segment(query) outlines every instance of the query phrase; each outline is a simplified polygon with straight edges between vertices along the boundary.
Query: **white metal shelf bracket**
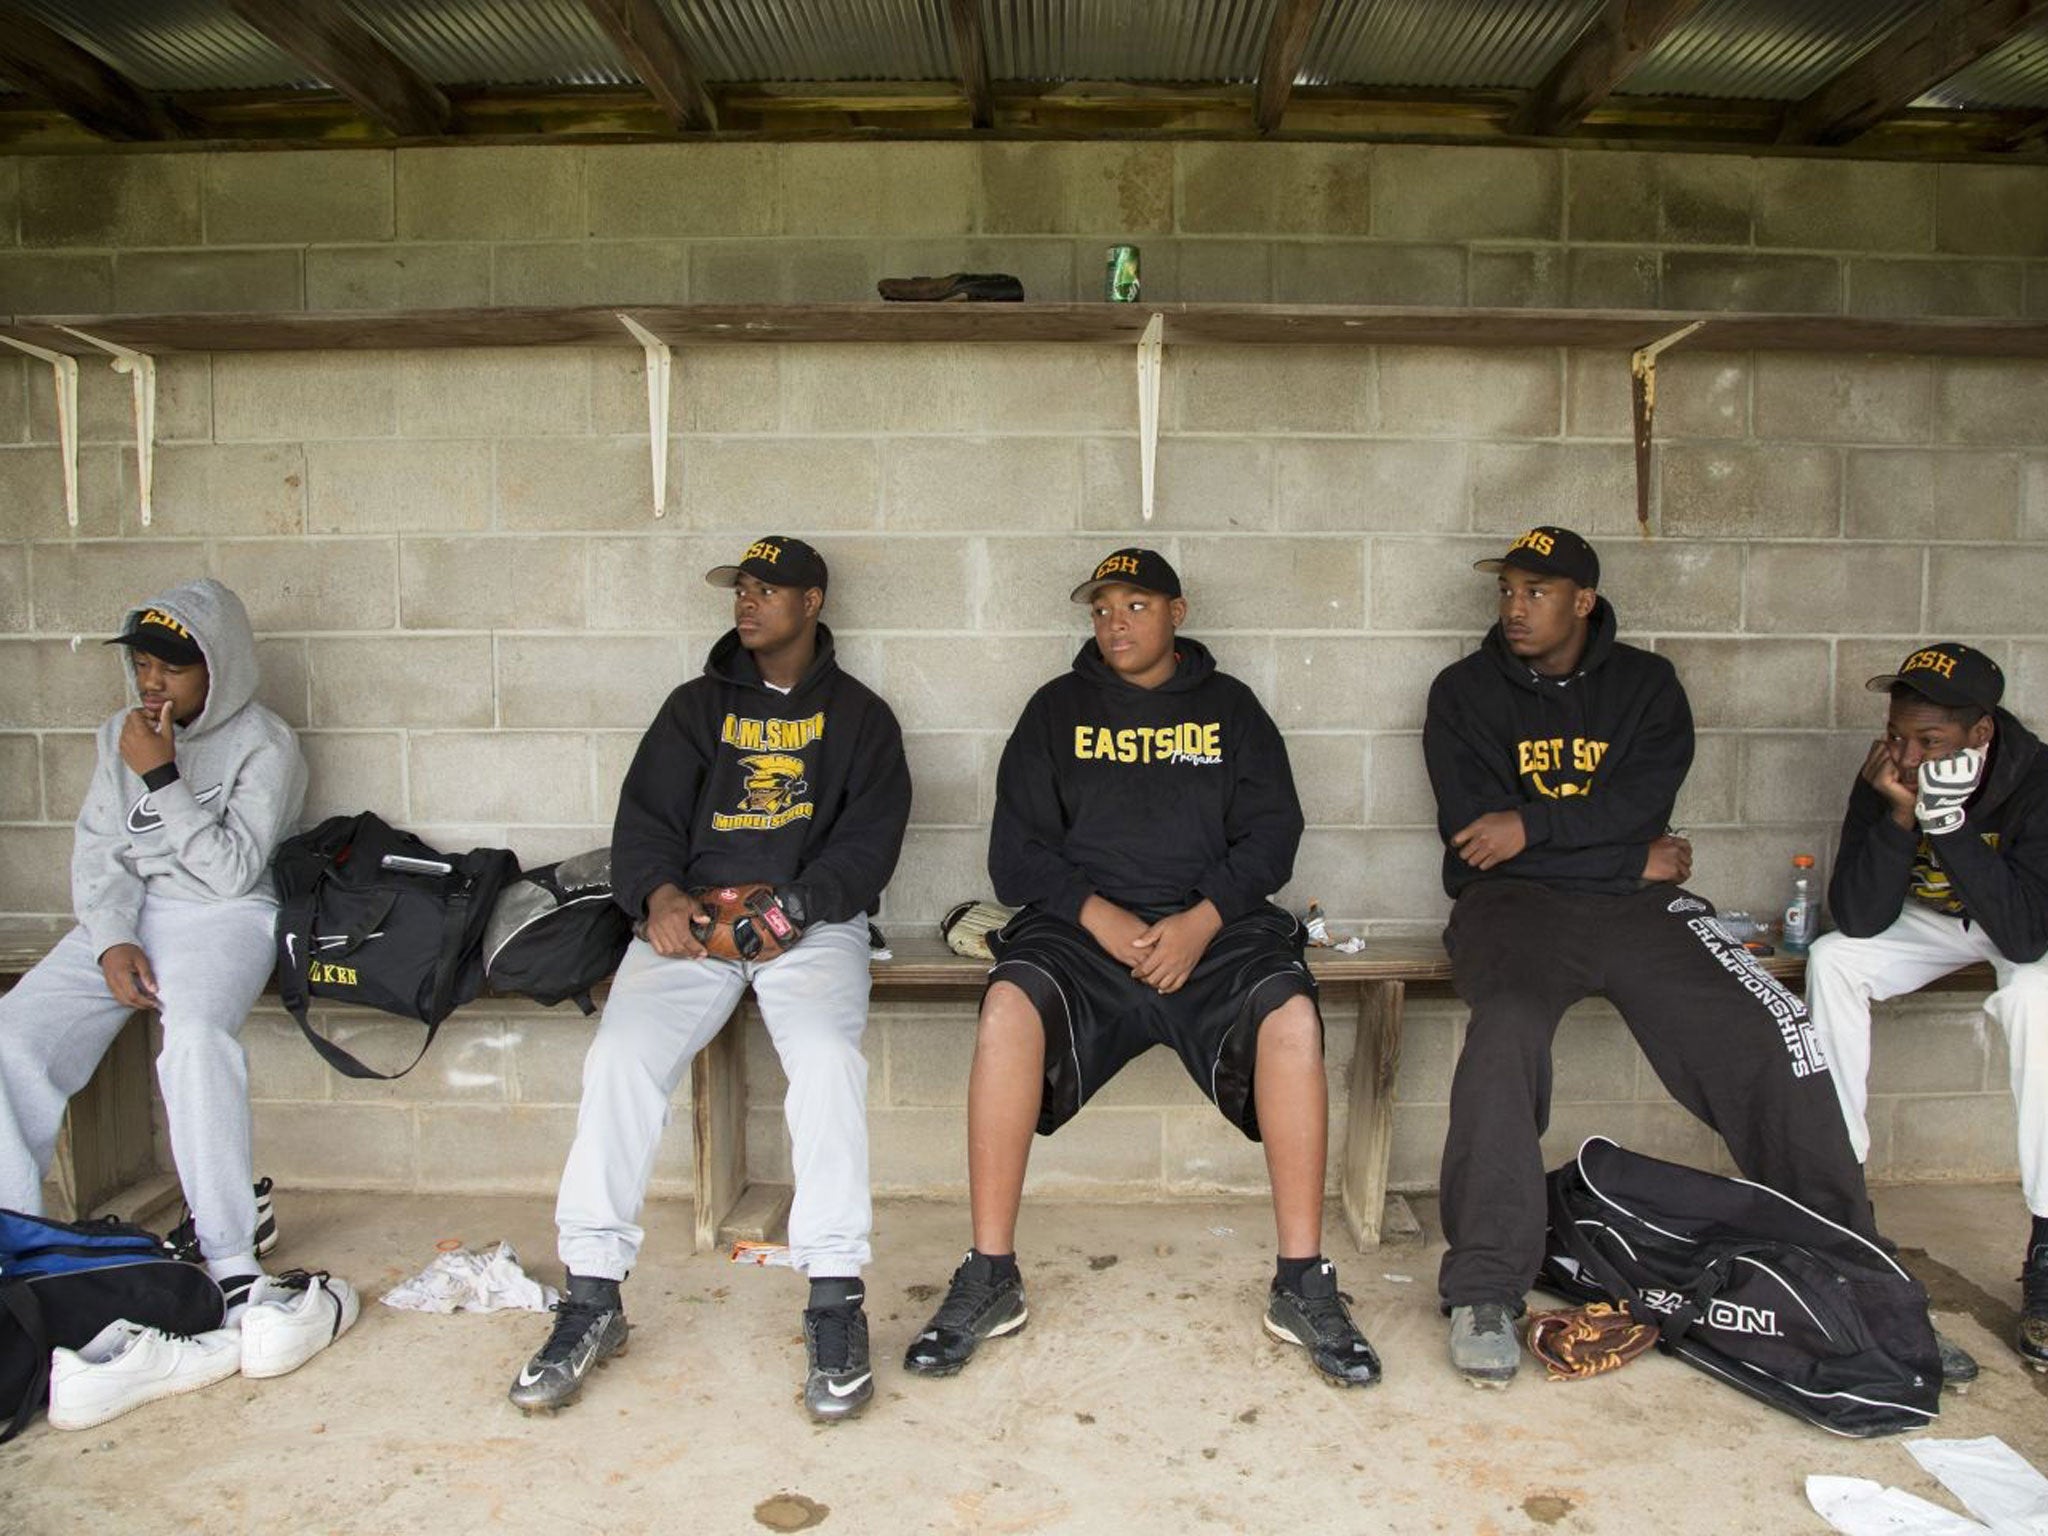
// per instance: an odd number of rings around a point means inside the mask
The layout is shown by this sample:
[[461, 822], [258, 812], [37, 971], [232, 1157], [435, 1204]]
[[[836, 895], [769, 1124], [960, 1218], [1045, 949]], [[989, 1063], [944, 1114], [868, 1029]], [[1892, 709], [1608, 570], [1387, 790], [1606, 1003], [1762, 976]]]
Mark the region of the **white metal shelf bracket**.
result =
[[76, 358], [52, 351], [0, 334], [0, 341], [51, 365], [53, 369], [65, 505], [68, 525], [75, 530], [79, 521], [77, 413], [78, 373]]
[[1143, 520], [1149, 523], [1154, 513], [1160, 382], [1163, 350], [1163, 313], [1153, 312], [1137, 345], [1141, 488], [1141, 508]]
[[668, 345], [628, 315], [619, 312], [616, 317], [643, 347], [646, 359], [646, 383], [648, 404], [653, 509], [656, 519], [665, 515], [668, 457], [672, 354]]
[[146, 529], [152, 522], [153, 457], [156, 392], [156, 366], [153, 357], [122, 345], [104, 340], [68, 326], [58, 325], [59, 329], [109, 354], [113, 371], [131, 376], [132, 412], [136, 446], [140, 523]]

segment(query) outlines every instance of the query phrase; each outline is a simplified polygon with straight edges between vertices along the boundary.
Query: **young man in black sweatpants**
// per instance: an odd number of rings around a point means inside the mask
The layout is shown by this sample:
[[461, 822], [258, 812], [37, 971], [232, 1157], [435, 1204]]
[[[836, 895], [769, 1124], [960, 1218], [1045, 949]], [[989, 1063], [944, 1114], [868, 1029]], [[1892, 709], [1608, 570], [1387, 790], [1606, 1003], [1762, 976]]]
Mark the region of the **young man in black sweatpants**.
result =
[[904, 1368], [917, 1375], [946, 1376], [963, 1369], [982, 1341], [1021, 1329], [1028, 1317], [1014, 1238], [1033, 1133], [1052, 1135], [1127, 1063], [1154, 1045], [1169, 1046], [1220, 1112], [1248, 1138], [1263, 1141], [1273, 1193], [1278, 1255], [1263, 1325], [1271, 1336], [1304, 1349], [1322, 1378], [1342, 1387], [1371, 1385], [1381, 1364], [1345, 1308], [1333, 1265], [1320, 1254], [1328, 1116], [1321, 1025], [1298, 922], [1266, 899], [1288, 880], [1304, 823], [1280, 732], [1247, 686], [1218, 670], [1207, 648], [1178, 634], [1187, 609], [1176, 572], [1156, 551], [1127, 548], [1108, 555], [1071, 595], [1091, 611], [1094, 633], [1066, 672], [1032, 696], [1000, 759], [988, 868], [998, 897], [1023, 909], [989, 940], [996, 959], [982, 1003], [967, 1106], [973, 1245], [939, 1309], [907, 1349]]
[[1667, 824], [1694, 751], [1686, 693], [1667, 659], [1617, 642], [1615, 612], [1598, 592], [1599, 564], [1592, 547], [1569, 529], [1536, 527], [1478, 569], [1499, 573], [1499, 620], [1477, 651], [1442, 671], [1430, 691], [1423, 744], [1446, 848], [1442, 877], [1455, 904], [1445, 938], [1458, 991], [1472, 1012], [1454, 1078], [1440, 1187], [1448, 1251], [1440, 1268], [1440, 1298], [1451, 1314], [1452, 1364], [1477, 1384], [1506, 1385], [1520, 1360], [1513, 1323], [1544, 1256], [1546, 1201], [1540, 1138], [1549, 1116], [1552, 1041], [1562, 1014], [1577, 1000], [1600, 994], [1614, 1003], [1671, 1095], [1723, 1136], [1743, 1174], [1870, 1238], [1876, 1235], [1861, 1170], [1842, 1127], [1828, 1068], [1801, 1003], [1721, 931], [1709, 902], [1681, 888], [1690, 871], [1690, 847]]

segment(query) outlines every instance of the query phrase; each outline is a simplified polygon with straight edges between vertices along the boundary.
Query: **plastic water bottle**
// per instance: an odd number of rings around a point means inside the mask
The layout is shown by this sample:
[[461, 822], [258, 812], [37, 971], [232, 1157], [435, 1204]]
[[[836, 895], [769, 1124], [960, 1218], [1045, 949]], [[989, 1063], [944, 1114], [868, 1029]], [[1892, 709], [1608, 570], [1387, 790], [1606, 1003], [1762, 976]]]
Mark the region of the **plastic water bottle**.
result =
[[1793, 869], [1790, 889], [1784, 910], [1781, 945], [1785, 952], [1796, 955], [1806, 954], [1818, 932], [1820, 909], [1813, 888], [1814, 857], [1809, 854], [1798, 854], [1792, 859]]

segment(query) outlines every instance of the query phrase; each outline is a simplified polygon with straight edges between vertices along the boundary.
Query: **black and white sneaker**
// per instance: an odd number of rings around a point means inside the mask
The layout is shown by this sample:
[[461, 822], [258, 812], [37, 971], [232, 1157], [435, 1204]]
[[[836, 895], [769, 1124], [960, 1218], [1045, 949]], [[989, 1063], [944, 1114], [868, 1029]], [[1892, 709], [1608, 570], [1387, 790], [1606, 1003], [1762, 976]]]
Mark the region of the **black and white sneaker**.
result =
[[907, 1349], [904, 1366], [912, 1374], [943, 1377], [959, 1373], [983, 1340], [1020, 1330], [1029, 1318], [1021, 1278], [1016, 1272], [996, 1280], [990, 1261], [972, 1251], [953, 1274], [945, 1301]]
[[2048, 1243], [2030, 1247], [2020, 1280], [2023, 1288], [2023, 1301], [2016, 1339], [2017, 1352], [2036, 1370], [2048, 1371]]
[[528, 1412], [559, 1408], [575, 1400], [586, 1377], [599, 1363], [626, 1352], [629, 1330], [617, 1280], [571, 1275], [562, 1299], [554, 1306], [555, 1322], [545, 1343], [520, 1371], [508, 1394], [513, 1404]]
[[[266, 1176], [253, 1186], [257, 1220], [253, 1253], [259, 1258], [266, 1256], [277, 1246], [279, 1235], [272, 1197], [273, 1181]], [[196, 1223], [188, 1205], [182, 1220], [165, 1238], [165, 1247], [174, 1258], [193, 1263], [204, 1262], [196, 1232]]]
[[1329, 1383], [1344, 1387], [1367, 1386], [1379, 1380], [1383, 1369], [1375, 1352], [1356, 1326], [1346, 1307], [1347, 1298], [1338, 1290], [1334, 1265], [1326, 1260], [1303, 1276], [1299, 1293], [1283, 1288], [1276, 1280], [1270, 1290], [1264, 1325], [1267, 1332], [1279, 1340], [1306, 1348], [1317, 1371]]
[[861, 1301], [856, 1300], [846, 1305], [806, 1309], [803, 1318], [808, 1371], [803, 1393], [805, 1406], [815, 1420], [829, 1422], [852, 1417], [863, 1409], [873, 1396], [868, 1323]]

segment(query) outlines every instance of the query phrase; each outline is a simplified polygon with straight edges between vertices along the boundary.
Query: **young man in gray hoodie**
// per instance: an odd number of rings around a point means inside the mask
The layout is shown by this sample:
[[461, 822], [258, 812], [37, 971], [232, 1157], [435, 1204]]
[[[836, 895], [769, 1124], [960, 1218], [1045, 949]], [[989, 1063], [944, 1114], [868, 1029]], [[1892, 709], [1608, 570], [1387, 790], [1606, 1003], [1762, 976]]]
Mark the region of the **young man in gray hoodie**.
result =
[[275, 898], [267, 868], [275, 848], [298, 822], [308, 774], [292, 729], [254, 698], [258, 677], [253, 634], [242, 602], [228, 587], [207, 578], [175, 587], [130, 611], [117, 637], [139, 705], [118, 712], [99, 727], [94, 775], [77, 823], [72, 870], [76, 927], [0, 1001], [0, 1206], [40, 1215], [42, 1185], [69, 1096], [82, 1087], [134, 1009], [159, 1012], [164, 1044], [157, 1065], [172, 1147], [208, 1270], [221, 1283], [233, 1317], [258, 1280], [247, 1065], [239, 1031], [273, 970]]

